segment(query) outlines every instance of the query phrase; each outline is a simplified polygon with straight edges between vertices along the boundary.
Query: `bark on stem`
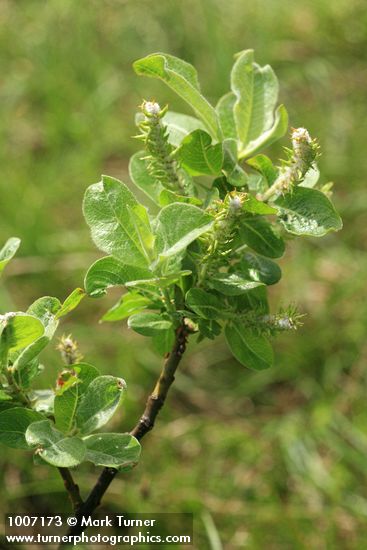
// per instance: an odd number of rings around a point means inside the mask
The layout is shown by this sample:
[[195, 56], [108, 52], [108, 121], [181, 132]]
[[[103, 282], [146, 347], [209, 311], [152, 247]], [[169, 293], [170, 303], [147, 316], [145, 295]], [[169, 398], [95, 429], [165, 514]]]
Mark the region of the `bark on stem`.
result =
[[[143, 415], [130, 433], [140, 441], [153, 427], [158, 414], [165, 402], [167, 394], [175, 378], [175, 373], [185, 351], [189, 330], [183, 323], [177, 330], [174, 346], [165, 361], [160, 375], [152, 393], [148, 398]], [[102, 498], [118, 471], [113, 468], [104, 468], [95, 485], [86, 500], [79, 509], [77, 514], [78, 524], [70, 528], [66, 535], [75, 536], [80, 534], [84, 531], [86, 527], [80, 525], [82, 516], [89, 517], [99, 505]]]
[[78, 513], [83, 505], [83, 501], [80, 494], [79, 487], [75, 482], [69, 469], [67, 468], [59, 467], [58, 469], [63, 480], [65, 488], [69, 496], [75, 513]]

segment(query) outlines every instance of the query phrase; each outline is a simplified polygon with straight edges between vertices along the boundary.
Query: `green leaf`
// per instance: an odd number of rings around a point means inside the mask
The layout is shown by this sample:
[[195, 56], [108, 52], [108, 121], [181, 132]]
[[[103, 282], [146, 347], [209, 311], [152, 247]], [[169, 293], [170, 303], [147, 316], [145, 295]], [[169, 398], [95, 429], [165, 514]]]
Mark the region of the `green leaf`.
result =
[[79, 389], [79, 383], [75, 383], [60, 395], [56, 395], [54, 401], [54, 415], [56, 428], [65, 433], [69, 432], [73, 429], [75, 422], [76, 409], [80, 398]]
[[163, 208], [157, 217], [154, 223], [156, 238], [156, 249], [161, 260], [177, 254], [186, 248], [188, 245], [210, 229], [214, 221], [213, 217], [195, 206], [182, 203], [174, 203]]
[[152, 341], [153, 347], [156, 352], [162, 356], [171, 351], [174, 344], [175, 338], [175, 332], [172, 326], [166, 330], [160, 331], [153, 336]]
[[54, 334], [58, 325], [58, 321], [56, 317], [61, 308], [61, 304], [58, 298], [46, 296], [35, 301], [28, 309], [27, 313], [37, 317], [42, 323], [44, 327], [44, 331], [43, 335], [29, 345], [19, 353], [13, 354], [12, 359], [15, 379], [19, 386], [24, 389], [28, 389], [33, 379], [41, 370], [37, 358], [43, 349], [48, 345]]
[[18, 356], [14, 360], [13, 367], [15, 380], [20, 387], [24, 389], [28, 389], [34, 377], [41, 372], [41, 369], [37, 357], [50, 341], [49, 336], [42, 336], [21, 351]]
[[287, 129], [288, 119], [284, 106], [279, 107], [274, 115], [274, 111], [278, 96], [278, 84], [276, 76], [269, 65], [261, 67], [254, 62], [254, 55], [252, 50], [246, 50], [238, 55], [231, 74], [231, 88], [237, 98], [233, 108], [234, 116], [240, 147], [239, 157], [242, 159], [254, 154], [257, 150], [268, 145], [285, 134]]
[[154, 240], [154, 236], [151, 231], [150, 220], [147, 209], [143, 205], [139, 204], [136, 207], [132, 208], [128, 205], [128, 212], [130, 216], [130, 219], [134, 226], [136, 230], [142, 248], [147, 258], [150, 260], [153, 252]]
[[276, 76], [270, 66], [261, 67], [254, 62], [254, 54], [253, 50], [246, 50], [239, 54], [232, 70], [231, 77], [231, 87], [236, 97], [236, 101], [234, 105], [234, 115], [237, 132], [238, 137], [243, 147], [256, 140], [266, 130], [273, 124], [274, 118], [274, 110], [277, 102], [278, 94], [278, 84]]
[[124, 262], [111, 256], [106, 256], [96, 261], [89, 269], [85, 277], [84, 283], [86, 292], [93, 297], [99, 297], [105, 294], [108, 288], [115, 286], [123, 286], [126, 282], [141, 279], [151, 278], [152, 274], [148, 269], [125, 264]]
[[246, 244], [256, 252], [270, 258], [279, 258], [284, 254], [285, 246], [283, 239], [275, 232], [273, 225], [261, 216], [249, 216], [244, 219], [241, 219], [241, 224], [239, 229], [239, 233], [242, 240]]
[[223, 164], [223, 172], [230, 185], [237, 187], [242, 187], [248, 184], [248, 176], [246, 173], [238, 163], [237, 160], [237, 142], [232, 139], [226, 139], [223, 143], [223, 151], [224, 155]]
[[273, 350], [268, 340], [263, 336], [255, 334], [249, 329], [239, 322], [232, 322], [234, 323], [227, 324], [225, 330], [225, 337], [230, 350], [236, 359], [242, 364], [250, 369], [259, 370], [263, 370], [272, 366], [273, 362]]
[[85, 459], [97, 465], [112, 468], [118, 468], [129, 469], [135, 466], [139, 460], [141, 450], [141, 446], [137, 439], [129, 434], [109, 433], [101, 433], [103, 434], [92, 435], [83, 439], [87, 450]]
[[199, 319], [198, 322], [198, 327], [201, 335], [209, 339], [214, 340], [216, 336], [218, 336], [221, 332], [221, 325], [217, 322], [214, 320]]
[[13, 364], [14, 370], [20, 370], [26, 367], [28, 363], [29, 363], [39, 355], [43, 349], [47, 346], [50, 341], [50, 337], [44, 335], [33, 342], [20, 352], [16, 357]]
[[37, 447], [36, 454], [40, 456], [46, 462], [56, 467], [73, 467], [81, 463], [85, 457], [86, 449], [83, 441], [77, 437], [67, 437], [62, 433], [53, 427], [51, 421], [47, 420], [35, 422], [29, 426], [26, 432], [26, 440], [29, 446], [33, 447]]
[[199, 129], [192, 132], [184, 138], [179, 149], [176, 150], [175, 155], [179, 160], [182, 167], [190, 174], [194, 176], [205, 175], [214, 175], [219, 174], [223, 163], [223, 152], [221, 143], [212, 146], [212, 137], [206, 132]]
[[275, 112], [275, 118], [273, 126], [270, 129], [266, 131], [256, 140], [247, 145], [244, 149], [239, 152], [239, 160], [245, 159], [255, 154], [260, 150], [266, 147], [268, 147], [276, 141], [283, 137], [286, 133], [288, 128], [288, 114], [284, 105], [280, 105]]
[[315, 162], [313, 164], [306, 173], [299, 185], [301, 187], [303, 187], [314, 188], [318, 182], [320, 176], [320, 172]]
[[317, 237], [321, 237], [331, 231], [339, 231], [342, 227], [342, 221], [339, 215], [330, 201], [322, 192], [315, 189], [300, 187], [295, 187], [292, 192], [280, 197], [275, 201], [275, 205], [279, 208], [279, 216], [286, 230], [291, 233], [297, 235], [308, 235]]
[[32, 315], [20, 312], [16, 312], [14, 313], [8, 313], [0, 317], [0, 331], [2, 327], [0, 342], [0, 347], [2, 350], [13, 351], [13, 352], [24, 348], [42, 336], [44, 332], [44, 327], [41, 321]]
[[236, 312], [244, 312], [255, 311], [260, 314], [265, 314], [269, 313], [269, 306], [267, 296], [267, 289], [265, 285], [264, 285], [251, 289], [247, 292], [239, 296], [233, 297], [228, 297], [228, 301], [229, 301]]
[[234, 115], [234, 108], [236, 101], [236, 96], [233, 92], [229, 92], [223, 96], [218, 102], [216, 109], [217, 114], [224, 139], [232, 139], [237, 141], [237, 136], [236, 125]]
[[[66, 433], [70, 432], [75, 426], [77, 408], [81, 399], [91, 382], [100, 375], [98, 369], [91, 365], [86, 363], [78, 363], [69, 367], [70, 377], [66, 384], [57, 392], [54, 401], [54, 415], [56, 428]], [[69, 380], [71, 383], [69, 386]]]
[[247, 183], [249, 191], [255, 193], [256, 196], [259, 192], [259, 194], [263, 194], [269, 187], [266, 179], [262, 174], [258, 173], [251, 173], [249, 174], [248, 175], [248, 181]]
[[247, 159], [246, 163], [262, 174], [265, 178], [269, 187], [272, 185], [276, 179], [278, 175], [278, 170], [273, 164], [269, 157], [259, 154], [254, 157]]
[[219, 273], [212, 277], [208, 281], [208, 285], [212, 288], [225, 295], [230, 296], [238, 296], [250, 290], [259, 286], [262, 286], [263, 282], [255, 282], [250, 280], [246, 280], [240, 273], [233, 273], [229, 274], [225, 273]]
[[187, 196], [179, 195], [168, 189], [163, 189], [159, 197], [159, 202], [160, 206], [166, 206], [173, 203], [181, 202], [198, 206], [202, 206], [202, 200], [194, 196]]
[[180, 113], [169, 111], [164, 115], [163, 122], [167, 128], [168, 134], [168, 140], [174, 147], [178, 147], [186, 136], [195, 130], [199, 129], [204, 130], [205, 126], [197, 118]]
[[0, 275], [6, 266], [13, 257], [17, 251], [21, 242], [19, 238], [13, 237], [6, 241], [5, 245], [0, 250]]
[[258, 200], [251, 194], [247, 194], [246, 200], [243, 205], [243, 210], [253, 214], [268, 215], [277, 214], [277, 210], [266, 203]]
[[21, 449], [28, 449], [28, 446], [25, 437], [26, 430], [30, 424], [39, 420], [44, 419], [42, 415], [32, 410], [21, 407], [13, 407], [0, 412], [0, 442], [8, 446], [9, 447]]
[[193, 311], [199, 316], [205, 318], [203, 319], [215, 320], [223, 317], [223, 304], [217, 297], [210, 293], [198, 288], [192, 288], [187, 292], [186, 297], [186, 301], [187, 307]]
[[61, 308], [61, 303], [57, 298], [53, 297], [45, 296], [37, 300], [28, 308], [27, 313], [32, 315], [36, 317], [43, 323], [45, 330], [45, 336], [51, 339], [57, 329], [58, 323], [56, 316]]
[[240, 263], [242, 274], [255, 281], [259, 281], [267, 285], [272, 285], [277, 283], [281, 277], [281, 269], [275, 262], [265, 257], [256, 254], [246, 253]]
[[128, 321], [128, 326], [138, 333], [145, 336], [154, 336], [158, 334], [162, 331], [168, 330], [172, 327], [172, 323], [170, 320], [163, 317], [160, 314], [147, 312], [141, 312], [131, 316]]
[[79, 381], [78, 386], [80, 395], [83, 395], [92, 381], [101, 375], [100, 374], [99, 370], [94, 366], [88, 363], [78, 363], [70, 366], [69, 368], [75, 372], [78, 380]]
[[64, 393], [76, 383], [78, 382], [76, 374], [74, 371], [69, 370], [68, 365], [67, 367], [63, 369], [58, 378], [57, 383], [56, 395], [61, 395]]
[[86, 191], [83, 206], [84, 216], [91, 230], [92, 237], [96, 245], [102, 250], [131, 265], [144, 268], [148, 266], [149, 260], [141, 244], [141, 240], [136, 225], [129, 212], [143, 208], [137, 201], [127, 186], [118, 180], [107, 176], [102, 176], [102, 181], [89, 187]]
[[119, 321], [124, 319], [150, 306], [152, 301], [136, 292], [132, 291], [122, 296], [120, 300], [110, 309], [106, 312], [102, 318], [102, 321]]
[[144, 158], [148, 154], [144, 151], [139, 151], [132, 156], [129, 163], [129, 174], [133, 183], [142, 191], [155, 203], [159, 205], [159, 201], [160, 195], [164, 188], [161, 183], [149, 174], [148, 167], [148, 161]]
[[202, 95], [201, 93], [196, 71], [194, 67], [188, 63], [176, 57], [162, 53], [155, 53], [134, 62], [133, 67], [138, 75], [143, 75], [161, 79], [192, 107], [196, 114], [203, 122], [210, 133], [214, 138], [218, 138], [218, 123], [216, 113], [214, 109]]
[[165, 288], [171, 285], [180, 281], [182, 276], [183, 277], [187, 276], [193, 273], [189, 270], [182, 270], [176, 273], [171, 273], [167, 275], [163, 275], [159, 277], [155, 277], [148, 279], [139, 280], [127, 282], [125, 286], [129, 288], [134, 287], [139, 287], [143, 288], [147, 285], [151, 285], [157, 288]]
[[20, 405], [11, 401], [0, 401], [0, 412], [4, 412], [2, 411], [13, 409]]
[[107, 423], [119, 406], [123, 391], [126, 386], [125, 382], [121, 378], [117, 378], [112, 376], [99, 376], [90, 383], [77, 409], [76, 418], [76, 423], [82, 434], [87, 434], [92, 432]]
[[66, 315], [77, 307], [86, 294], [84, 290], [80, 288], [76, 288], [65, 300], [58, 312], [56, 314], [56, 319]]

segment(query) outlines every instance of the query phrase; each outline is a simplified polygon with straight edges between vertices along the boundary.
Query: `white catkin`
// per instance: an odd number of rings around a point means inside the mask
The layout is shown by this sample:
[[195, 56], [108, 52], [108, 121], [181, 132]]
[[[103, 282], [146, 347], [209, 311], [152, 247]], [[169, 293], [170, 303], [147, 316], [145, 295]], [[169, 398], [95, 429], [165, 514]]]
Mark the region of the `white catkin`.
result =
[[230, 198], [229, 204], [229, 208], [232, 212], [236, 212], [242, 208], [242, 202], [240, 198], [241, 197], [236, 196], [232, 198]]
[[157, 102], [147, 101], [143, 103], [143, 109], [147, 114], [152, 115], [157, 115], [159, 114], [161, 110], [160, 106]]
[[316, 155], [315, 143], [313, 141], [307, 129], [301, 127], [293, 130], [292, 129], [291, 138], [293, 153], [292, 159], [288, 166], [283, 167], [278, 177], [271, 187], [262, 195], [259, 198], [263, 200], [268, 200], [273, 194], [285, 193], [289, 191], [293, 185], [302, 179], [309, 168], [311, 167]]
[[293, 328], [294, 328], [294, 326], [290, 319], [286, 317], [287, 318], [282, 318], [277, 321], [278, 326], [280, 329], [289, 330]]

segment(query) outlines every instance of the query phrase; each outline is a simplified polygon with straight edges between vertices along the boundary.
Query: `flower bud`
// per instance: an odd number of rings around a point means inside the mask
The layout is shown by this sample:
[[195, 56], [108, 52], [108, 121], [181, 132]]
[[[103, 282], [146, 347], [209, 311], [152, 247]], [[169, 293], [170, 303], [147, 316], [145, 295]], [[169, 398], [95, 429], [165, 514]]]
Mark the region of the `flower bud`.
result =
[[292, 129], [291, 138], [293, 151], [294, 155], [294, 159], [293, 163], [295, 167], [299, 170], [302, 176], [306, 173], [306, 172], [311, 166], [316, 157], [317, 151], [318, 146], [316, 141], [312, 139], [307, 129], [301, 127], [296, 129]]
[[73, 341], [70, 334], [69, 336], [62, 336], [56, 349], [60, 352], [62, 359], [65, 364], [70, 365], [74, 364], [81, 360], [82, 356], [79, 351], [77, 342]]
[[157, 102], [151, 101], [144, 101], [142, 105], [142, 110], [145, 115], [149, 117], [150, 116], [156, 116], [160, 114], [161, 110], [160, 106]]
[[234, 196], [229, 199], [229, 210], [233, 213], [238, 212], [242, 207], [242, 202], [240, 197], [238, 196]]

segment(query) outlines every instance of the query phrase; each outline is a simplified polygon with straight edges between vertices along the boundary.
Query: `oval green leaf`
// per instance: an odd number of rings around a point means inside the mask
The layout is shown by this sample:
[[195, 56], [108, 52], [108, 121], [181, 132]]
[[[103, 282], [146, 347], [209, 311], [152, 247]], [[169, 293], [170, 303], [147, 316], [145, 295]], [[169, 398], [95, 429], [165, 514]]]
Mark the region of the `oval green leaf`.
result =
[[250, 369], [259, 370], [263, 370], [272, 366], [273, 362], [273, 351], [269, 342], [264, 336], [258, 335], [242, 324], [238, 322], [232, 322], [234, 323], [227, 324], [225, 330], [225, 337], [230, 350], [235, 358], [242, 364]]
[[208, 281], [208, 285], [212, 288], [225, 295], [230, 296], [238, 296], [245, 293], [250, 290], [264, 284], [261, 282], [257, 282], [250, 280], [246, 279], [239, 273], [219, 273], [212, 277]]
[[269, 65], [262, 67], [255, 63], [253, 50], [246, 50], [239, 54], [232, 70], [231, 77], [231, 87], [236, 99], [233, 109], [238, 138], [240, 143], [239, 158], [243, 159], [253, 154], [263, 147], [267, 146], [284, 135], [287, 129], [288, 119], [285, 108], [281, 105], [274, 114], [278, 96], [278, 81], [272, 69]]
[[163, 121], [164, 125], [167, 127], [168, 137], [168, 141], [175, 147], [179, 147], [183, 139], [189, 134], [195, 130], [199, 129], [204, 130], [205, 126], [201, 122], [201, 121], [194, 117], [180, 113], [169, 111], [165, 114]]
[[244, 276], [248, 276], [252, 280], [261, 282], [267, 285], [272, 285], [277, 283], [281, 277], [281, 270], [278, 264], [267, 258], [256, 254], [246, 253], [240, 263], [241, 272]]
[[100, 375], [97, 368], [87, 363], [79, 363], [69, 366], [71, 386], [64, 384], [57, 393], [54, 400], [54, 413], [56, 428], [66, 433], [70, 432], [74, 428], [76, 421], [76, 414], [79, 403], [91, 382]]
[[187, 292], [186, 297], [186, 303], [187, 307], [196, 313], [200, 317], [205, 319], [214, 320], [223, 317], [223, 303], [214, 295], [199, 288], [192, 288]]
[[0, 414], [0, 442], [12, 448], [25, 449], [29, 448], [25, 438], [25, 434], [29, 425], [44, 418], [40, 413], [23, 407], [13, 407], [2, 411]]
[[256, 252], [264, 256], [272, 258], [279, 258], [284, 254], [285, 246], [283, 239], [275, 232], [273, 225], [264, 218], [263, 217], [254, 215], [255, 216], [248, 216], [241, 220], [241, 225], [239, 229], [240, 239]]
[[121, 297], [119, 301], [109, 310], [105, 313], [101, 320], [104, 321], [119, 321], [124, 319], [132, 315], [137, 313], [151, 305], [151, 300], [143, 296], [136, 292], [129, 292]]
[[192, 205], [181, 203], [173, 203], [163, 208], [157, 217], [154, 223], [156, 238], [156, 250], [161, 260], [177, 254], [184, 250], [188, 245], [210, 229], [214, 221], [213, 217], [197, 207]]
[[141, 446], [137, 439], [129, 434], [109, 433], [104, 433], [89, 436], [83, 439], [86, 447], [86, 454], [85, 459], [98, 466], [102, 466], [112, 468], [117, 468], [130, 469], [138, 463], [141, 451]]
[[35, 422], [29, 426], [26, 432], [26, 440], [29, 446], [33, 447], [37, 447], [36, 453], [45, 461], [53, 466], [67, 468], [76, 466], [81, 463], [84, 459], [86, 451], [85, 445], [81, 439], [77, 437], [67, 437], [62, 433], [53, 427], [52, 422], [48, 420], [44, 420], [39, 422]]
[[123, 379], [107, 375], [95, 378], [89, 385], [77, 409], [76, 416], [76, 424], [82, 434], [88, 434], [106, 424], [115, 412], [120, 403], [122, 395], [126, 385]]
[[158, 334], [162, 331], [165, 331], [172, 328], [172, 322], [161, 315], [157, 313], [141, 312], [131, 316], [128, 321], [128, 326], [138, 333], [145, 336], [154, 336]]
[[14, 313], [8, 313], [0, 317], [0, 331], [2, 327], [0, 342], [0, 346], [3, 351], [5, 349], [13, 352], [25, 348], [44, 334], [44, 326], [40, 320], [35, 316], [20, 312], [16, 312]]
[[148, 154], [144, 151], [139, 151], [132, 156], [129, 163], [129, 174], [133, 183], [141, 190], [155, 203], [159, 205], [159, 201], [160, 195], [164, 188], [159, 181], [155, 180], [150, 174], [148, 170], [148, 161], [144, 158]]
[[65, 300], [59, 310], [56, 314], [56, 319], [57, 319], [66, 315], [76, 308], [85, 296], [86, 294], [84, 290], [80, 288], [76, 288]]
[[103, 251], [116, 257], [130, 265], [145, 268], [148, 264], [147, 257], [141, 242], [139, 231], [130, 213], [132, 211], [143, 208], [125, 184], [114, 178], [103, 176], [101, 182], [90, 186], [85, 193], [83, 211], [85, 218], [91, 230], [92, 237], [96, 245]]
[[189, 104], [196, 114], [203, 122], [210, 133], [214, 138], [218, 138], [218, 123], [215, 110], [201, 93], [196, 70], [192, 65], [174, 56], [162, 53], [155, 53], [134, 62], [133, 67], [137, 74], [161, 79]]
[[105, 294], [108, 288], [115, 286], [123, 286], [126, 282], [143, 279], [148, 279], [152, 277], [152, 275], [149, 269], [128, 265], [112, 256], [107, 256], [96, 261], [89, 269], [85, 277], [84, 283], [86, 292], [93, 297], [99, 297]]
[[237, 133], [235, 120], [234, 115], [234, 106], [236, 102], [236, 96], [233, 92], [229, 92], [221, 97], [216, 107], [216, 111], [218, 116], [221, 129], [222, 133], [224, 139], [232, 139], [237, 141]]
[[205, 131], [199, 129], [192, 132], [184, 138], [179, 148], [175, 154], [179, 160], [182, 167], [186, 169], [188, 173], [194, 176], [205, 175], [215, 175], [219, 174], [223, 163], [223, 152], [221, 143], [212, 146], [212, 137]]
[[339, 215], [330, 201], [322, 192], [315, 189], [303, 187], [296, 187], [292, 192], [278, 198], [275, 203], [279, 210], [278, 214], [282, 223], [287, 231], [296, 235], [306, 235], [320, 237], [331, 231], [339, 231], [342, 227], [342, 221]]

